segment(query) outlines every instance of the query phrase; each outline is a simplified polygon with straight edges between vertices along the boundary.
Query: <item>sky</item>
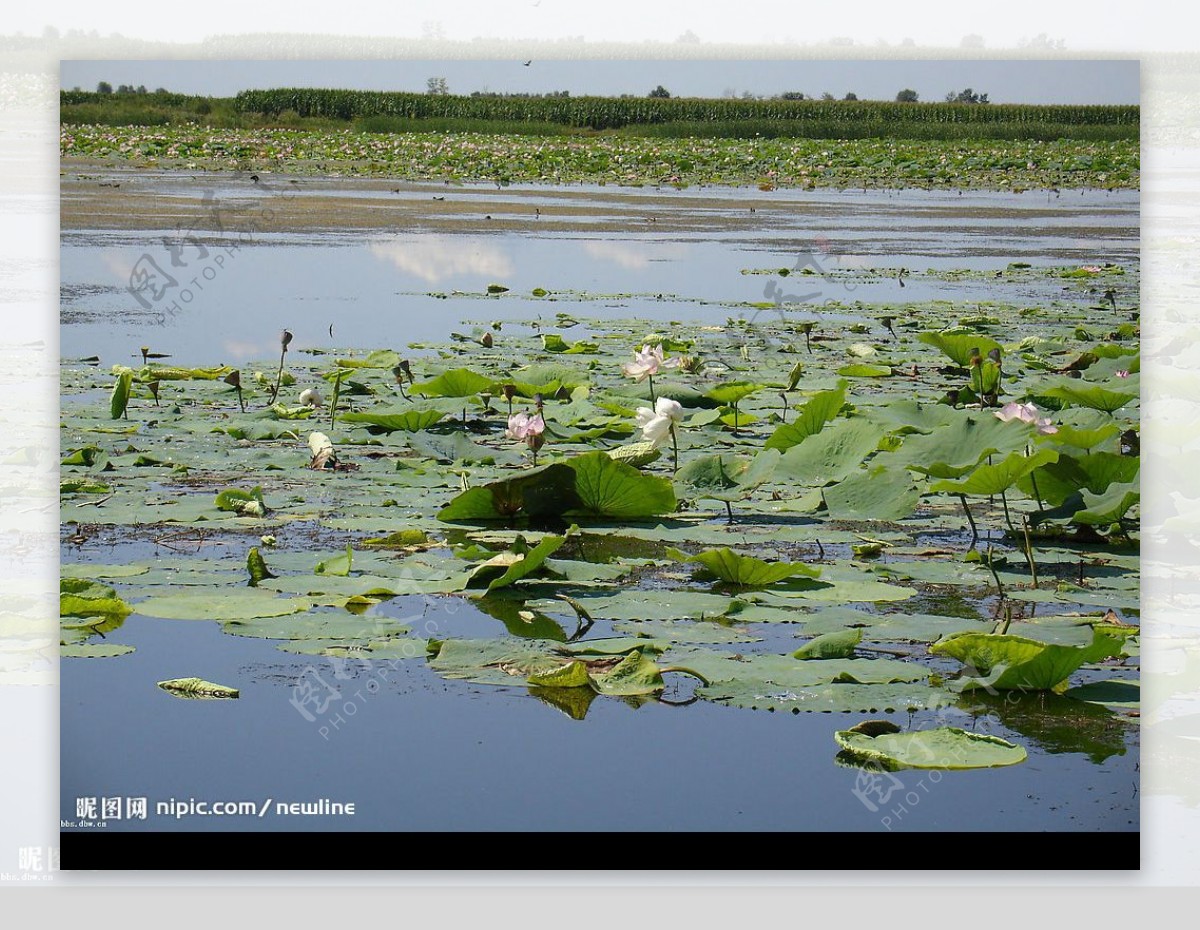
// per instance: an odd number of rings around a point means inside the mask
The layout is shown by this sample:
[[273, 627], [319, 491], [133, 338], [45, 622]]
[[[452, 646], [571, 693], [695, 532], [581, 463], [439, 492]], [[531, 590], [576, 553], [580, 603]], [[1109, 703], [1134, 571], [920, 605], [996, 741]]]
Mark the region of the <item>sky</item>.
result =
[[518, 60], [486, 61], [455, 59], [390, 61], [186, 61], [63, 61], [60, 72], [61, 87], [94, 90], [99, 81], [203, 95], [231, 96], [244, 89], [303, 86], [382, 90], [424, 91], [429, 77], [444, 77], [452, 94], [478, 91], [538, 93], [566, 90], [573, 95], [644, 95], [661, 83], [674, 96], [717, 97], [750, 93], [766, 97], [794, 90], [813, 97], [828, 92], [839, 98], [852, 91], [861, 99], [894, 99], [899, 89], [915, 89], [922, 100], [939, 101], [949, 92], [970, 88], [988, 95], [992, 103], [1139, 103], [1139, 62], [1131, 60], [961, 60], [954, 61], [852, 60], [765, 61], [759, 60], [535, 60], [528, 67]]
[[10, 4], [4, 15], [4, 31], [38, 35], [46, 27], [182, 42], [197, 42], [220, 35], [287, 32], [347, 36], [406, 36], [441, 35], [454, 40], [581, 37], [587, 41], [673, 42], [689, 31], [705, 42], [764, 43], [806, 43], [843, 39], [867, 48], [882, 42], [896, 44], [910, 38], [920, 45], [958, 48], [967, 36], [976, 36], [990, 48], [1016, 47], [1042, 36], [1054, 42], [1066, 37], [1069, 50], [1145, 51], [1194, 50], [1196, 36], [1174, 0], [1142, 0], [1133, 8], [1116, 11], [1070, 3], [1049, 3], [1044, 0], [1008, 0], [1002, 5], [965, 5], [959, 0], [924, 0], [920, 3], [898, 3], [893, 0], [861, 0], [853, 5], [746, 0], [731, 4], [680, 4], [663, 0], [607, 0], [603, 3], [580, 3], [575, 0], [411, 0], [392, 4], [341, 2], [335, 10], [326, 5], [262, 0], [252, 4], [236, 0], [208, 0], [201, 6], [142, 2], [98, 3], [93, 0], [54, 0], [37, 4]]

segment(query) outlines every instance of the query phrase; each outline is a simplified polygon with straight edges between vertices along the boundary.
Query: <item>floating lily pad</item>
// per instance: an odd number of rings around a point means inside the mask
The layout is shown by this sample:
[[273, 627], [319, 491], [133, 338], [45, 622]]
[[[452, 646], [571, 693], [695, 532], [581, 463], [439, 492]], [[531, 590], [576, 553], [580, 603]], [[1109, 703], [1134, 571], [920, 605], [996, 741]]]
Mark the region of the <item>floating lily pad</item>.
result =
[[862, 761], [879, 765], [888, 770], [898, 770], [908, 768], [958, 770], [1000, 767], [1020, 763], [1028, 757], [1025, 749], [998, 737], [968, 732], [952, 726], [911, 732], [885, 733], [875, 736], [849, 730], [836, 732], [833, 737], [843, 751]]
[[76, 643], [72, 644], [62, 643], [59, 649], [60, 656], [64, 658], [103, 658], [116, 657], [132, 653], [136, 650], [134, 646], [111, 643]]
[[310, 600], [303, 598], [280, 598], [262, 588], [236, 588], [238, 589], [191, 592], [152, 596], [133, 605], [134, 612], [144, 616], [168, 619], [222, 621], [281, 616], [309, 610], [313, 605]]

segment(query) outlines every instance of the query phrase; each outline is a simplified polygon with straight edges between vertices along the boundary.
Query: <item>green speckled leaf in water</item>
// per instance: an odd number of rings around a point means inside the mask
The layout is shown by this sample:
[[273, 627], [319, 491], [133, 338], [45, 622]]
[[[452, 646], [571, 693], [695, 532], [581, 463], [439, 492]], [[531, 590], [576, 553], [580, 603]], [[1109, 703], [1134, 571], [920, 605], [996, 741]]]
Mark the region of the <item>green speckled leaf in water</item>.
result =
[[912, 732], [884, 733], [873, 737], [865, 733], [848, 730], [835, 732], [834, 737], [842, 751], [862, 761], [879, 765], [889, 770], [909, 768], [955, 770], [1000, 767], [1021, 763], [1028, 757], [1025, 749], [998, 737], [968, 732], [951, 726]]

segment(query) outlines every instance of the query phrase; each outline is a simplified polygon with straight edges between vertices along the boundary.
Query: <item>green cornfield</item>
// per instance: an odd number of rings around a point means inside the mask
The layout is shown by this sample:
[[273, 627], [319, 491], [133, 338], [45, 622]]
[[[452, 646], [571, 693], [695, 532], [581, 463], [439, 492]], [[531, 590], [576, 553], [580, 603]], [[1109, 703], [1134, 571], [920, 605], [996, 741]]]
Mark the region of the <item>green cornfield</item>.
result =
[[616, 129], [632, 125], [680, 122], [719, 122], [737, 120], [832, 122], [845, 124], [904, 122], [937, 123], [1012, 123], [1139, 127], [1139, 106], [909, 103], [871, 101], [759, 100], [686, 98], [457, 96], [453, 95], [310, 89], [278, 89], [240, 92], [234, 102], [239, 111], [276, 115], [289, 110], [301, 116], [319, 116], [346, 120], [383, 115], [420, 119], [433, 117], [548, 122], [575, 128]]

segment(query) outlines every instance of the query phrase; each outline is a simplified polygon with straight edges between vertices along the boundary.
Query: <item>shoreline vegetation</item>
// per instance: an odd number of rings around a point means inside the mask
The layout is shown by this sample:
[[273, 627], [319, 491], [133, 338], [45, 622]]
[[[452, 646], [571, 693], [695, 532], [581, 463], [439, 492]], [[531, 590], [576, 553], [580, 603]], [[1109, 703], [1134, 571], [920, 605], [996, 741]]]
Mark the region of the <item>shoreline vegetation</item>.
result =
[[1066, 188], [1138, 189], [1140, 108], [1128, 106], [1048, 106], [860, 101], [530, 97], [280, 90], [243, 92], [234, 98], [197, 97], [165, 92], [104, 94], [78, 91], [61, 92], [61, 157], [162, 169], [268, 172], [507, 184], [725, 185], [776, 188], [961, 188], [1011, 190]]

